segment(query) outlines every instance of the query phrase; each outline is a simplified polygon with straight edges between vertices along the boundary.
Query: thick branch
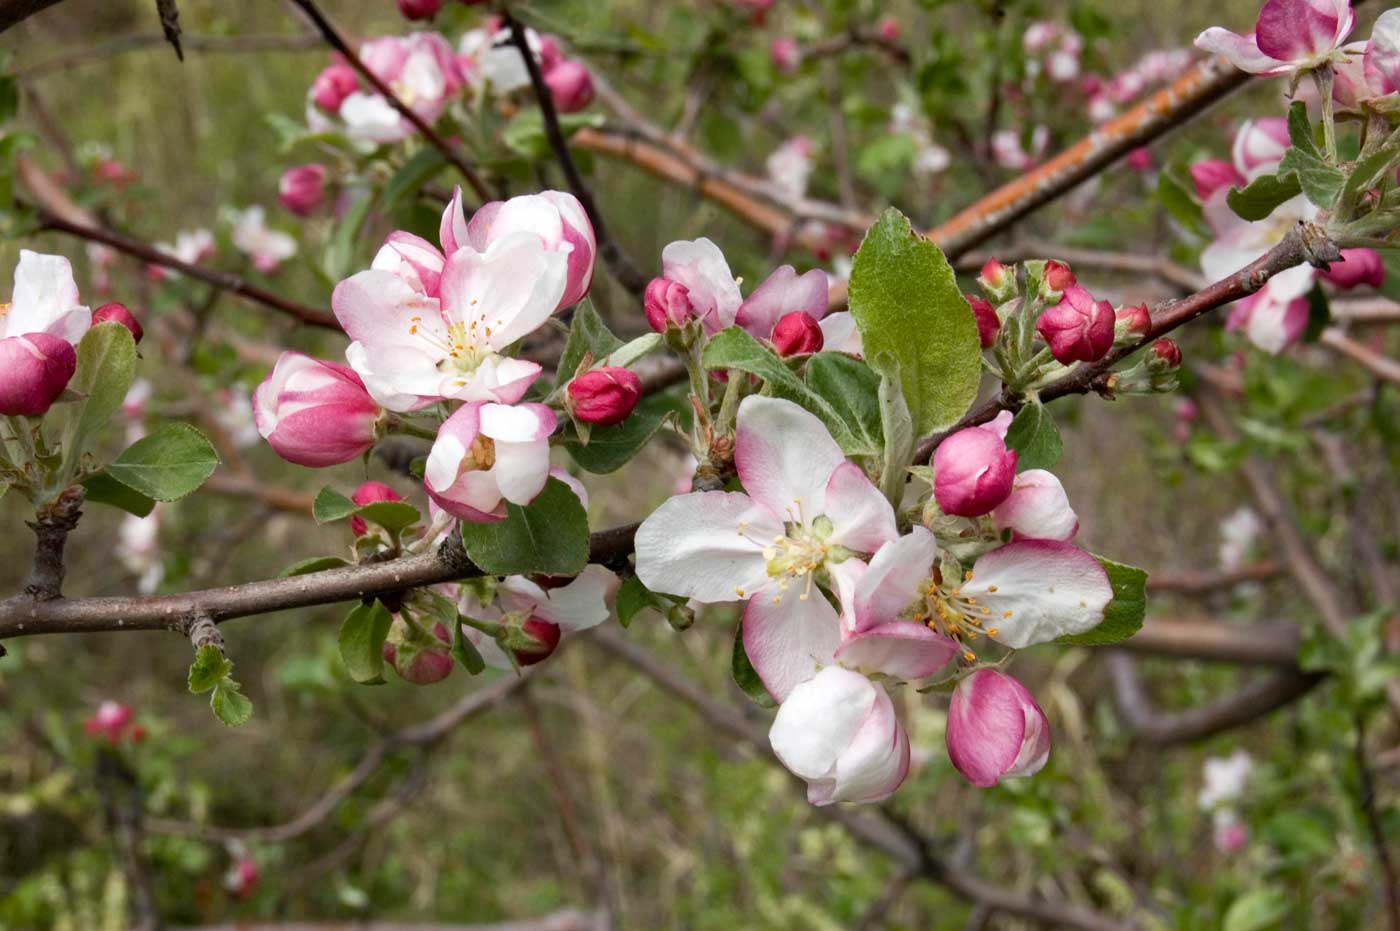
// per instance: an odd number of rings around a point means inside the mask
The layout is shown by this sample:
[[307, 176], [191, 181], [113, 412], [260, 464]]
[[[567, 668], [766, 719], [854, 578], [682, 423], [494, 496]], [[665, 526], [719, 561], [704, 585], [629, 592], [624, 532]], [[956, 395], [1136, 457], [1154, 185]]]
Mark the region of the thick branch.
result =
[[327, 43], [340, 54], [355, 71], [404, 118], [409, 121], [428, 143], [440, 153], [461, 175], [482, 202], [492, 200], [491, 192], [474, 170], [458, 153], [455, 148], [424, 119], [407, 105], [368, 67], [335, 26], [329, 21], [312, 0], [288, 0], [302, 10]]
[[1173, 656], [1189, 659], [1225, 662], [1247, 665], [1282, 666], [1292, 667], [1296, 665], [1301, 633], [1296, 625], [1284, 622], [1242, 625], [1197, 618], [1178, 618], [1167, 620], [1149, 618], [1135, 635], [1117, 646], [1130, 651]]
[[1282, 568], [1271, 562], [1260, 562], [1225, 571], [1205, 571], [1185, 570], [1154, 572], [1149, 575], [1147, 586], [1149, 591], [1188, 594], [1204, 594], [1230, 589], [1242, 584], [1265, 581], [1276, 577], [1283, 572]]
[[65, 490], [53, 504], [38, 511], [35, 521], [28, 523], [36, 537], [35, 553], [29, 577], [25, 587], [25, 595], [37, 602], [45, 602], [60, 598], [65, 572], [64, 552], [68, 536], [76, 527], [81, 517], [81, 508], [84, 501], [84, 490], [82, 486], [74, 486]]

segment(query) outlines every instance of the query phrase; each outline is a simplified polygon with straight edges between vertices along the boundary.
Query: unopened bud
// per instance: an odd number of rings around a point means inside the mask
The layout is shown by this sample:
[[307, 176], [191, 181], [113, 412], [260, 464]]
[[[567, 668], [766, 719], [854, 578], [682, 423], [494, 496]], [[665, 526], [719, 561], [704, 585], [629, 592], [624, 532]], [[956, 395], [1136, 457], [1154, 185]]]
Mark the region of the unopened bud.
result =
[[425, 20], [433, 18], [439, 11], [442, 5], [442, 0], [398, 0], [398, 6], [402, 15], [409, 20]]
[[523, 666], [534, 665], [549, 657], [557, 647], [562, 635], [561, 629], [557, 624], [534, 617], [530, 617], [520, 626], [520, 633], [524, 635], [522, 644], [512, 644], [512, 651], [517, 661]]
[[561, 113], [574, 113], [582, 110], [590, 104], [594, 97], [594, 85], [590, 74], [584, 65], [576, 61], [567, 59], [560, 61], [544, 75], [544, 81], [549, 88], [556, 107]]
[[[450, 641], [450, 636], [444, 624], [437, 623], [433, 631], [434, 638], [441, 643], [441, 647], [409, 640], [400, 635], [396, 643], [393, 637], [385, 641], [382, 648], [382, 656], [402, 679], [412, 684], [423, 685], [433, 684], [447, 677], [452, 672], [453, 660], [447, 651]], [[405, 623], [399, 619], [398, 624]]]
[[1151, 317], [1146, 304], [1120, 308], [1116, 314], [1114, 337], [1115, 343], [1127, 343], [1135, 341], [1146, 335], [1151, 330]]
[[683, 327], [694, 318], [694, 311], [687, 288], [678, 282], [664, 277], [657, 277], [649, 283], [644, 294], [644, 311], [649, 324], [656, 332], [665, 333], [669, 327]]
[[983, 349], [990, 348], [995, 345], [1001, 324], [995, 308], [990, 301], [980, 297], [965, 296], [972, 310], [978, 331], [980, 344]]
[[608, 426], [620, 423], [628, 417], [636, 406], [641, 394], [641, 380], [631, 369], [615, 366], [606, 366], [582, 374], [569, 383], [566, 392], [566, 404], [572, 416], [583, 422]]
[[1114, 310], [1107, 301], [1097, 301], [1084, 288], [1072, 283], [1067, 286], [1062, 300], [1042, 314], [1036, 324], [1037, 331], [1048, 345], [1053, 357], [1062, 364], [1067, 365], [1077, 361], [1091, 362], [1103, 357], [1113, 345], [1115, 318]]
[[325, 68], [314, 81], [311, 90], [311, 99], [316, 106], [331, 113], [337, 113], [345, 99], [358, 88], [358, 77], [351, 67], [343, 63], [336, 63]]
[[279, 189], [278, 198], [283, 207], [293, 214], [303, 217], [310, 215], [324, 200], [327, 170], [324, 165], [313, 163], [291, 168], [285, 171], [279, 180]]
[[801, 61], [801, 53], [800, 46], [794, 38], [787, 36], [780, 36], [774, 38], [770, 44], [770, 57], [775, 68], [782, 73], [790, 73], [796, 70]]
[[819, 352], [824, 343], [823, 333], [817, 320], [805, 311], [795, 311], [782, 316], [774, 326], [771, 339], [774, 347], [780, 356], [786, 357], [796, 355]]
[[143, 338], [144, 332], [143, 327], [124, 304], [114, 302], [101, 306], [92, 313], [92, 321], [93, 325], [105, 322], [115, 322], [126, 328], [132, 335], [135, 342], [139, 344]]
[[1044, 300], [1053, 300], [1068, 289], [1076, 284], [1076, 278], [1067, 264], [1056, 260], [1047, 260], [1043, 268], [1041, 295]]
[[[375, 481], [365, 481], [351, 496], [352, 503], [362, 507], [369, 504], [382, 501], [402, 501], [402, 497], [389, 486], [383, 483]], [[358, 516], [351, 516], [350, 525], [353, 534], [357, 537], [364, 536], [368, 531], [368, 526], [365, 520]]]
[[978, 277], [978, 283], [985, 295], [992, 301], [998, 304], [1008, 301], [1016, 296], [1016, 280], [1014, 268], [1006, 266], [994, 259], [989, 259], [984, 265]]
[[1169, 338], [1161, 338], [1151, 344], [1148, 351], [1148, 361], [1150, 366], [1162, 371], [1170, 371], [1179, 368], [1182, 362], [1182, 353], [1177, 343]]
[[37, 332], [0, 340], [0, 414], [11, 416], [38, 416], [44, 414], [65, 390], [76, 369], [76, 353], [72, 345], [62, 338], [47, 333]]

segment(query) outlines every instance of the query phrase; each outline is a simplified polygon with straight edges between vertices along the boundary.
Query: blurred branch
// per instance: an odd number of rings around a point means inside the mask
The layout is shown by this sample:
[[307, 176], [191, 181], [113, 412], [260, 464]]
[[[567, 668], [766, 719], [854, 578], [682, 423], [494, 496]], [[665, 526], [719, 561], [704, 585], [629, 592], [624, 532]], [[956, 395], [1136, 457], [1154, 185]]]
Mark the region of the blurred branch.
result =
[[451, 144], [445, 139], [422, 117], [398, 97], [391, 88], [368, 67], [335, 26], [324, 15], [313, 0], [287, 0], [302, 11], [325, 40], [379, 94], [405, 119], [411, 123], [429, 145], [436, 149], [461, 175], [482, 202], [491, 200], [493, 195], [471, 165], [466, 162]]
[[1295, 666], [1258, 678], [1232, 696], [1181, 712], [1164, 713], [1153, 705], [1138, 676], [1134, 659], [1116, 648], [1108, 653], [1107, 661], [1114, 688], [1115, 704], [1122, 719], [1139, 736], [1158, 746], [1197, 741], [1251, 722], [1289, 704], [1307, 693], [1325, 677], [1320, 674], [1303, 672]]
[[267, 484], [248, 474], [218, 471], [207, 480], [203, 488], [209, 491], [234, 497], [248, 498], [261, 502], [276, 510], [305, 516], [311, 514], [314, 501], [313, 495]]
[[1335, 327], [1326, 327], [1319, 336], [1319, 343], [1347, 357], [1360, 365], [1377, 378], [1396, 384], [1400, 384], [1400, 362], [1350, 338], [1341, 330]]
[[591, 191], [579, 172], [561, 128], [552, 92], [546, 84], [538, 62], [528, 43], [525, 27], [506, 9], [503, 23], [511, 30], [511, 38], [525, 64], [541, 115], [547, 139], [571, 191], [583, 207], [592, 225], [600, 254], [619, 283], [635, 296], [640, 297], [648, 282], [608, 232], [606, 224]]
[[134, 922], [132, 931], [161, 931], [165, 927], [156, 902], [151, 868], [144, 851], [145, 837], [141, 791], [135, 774], [114, 749], [104, 748], [98, 751], [96, 776], [98, 792], [102, 796], [106, 820], [117, 850], [117, 861], [121, 863], [125, 872], [127, 891]]
[[49, 7], [57, 4], [60, 0], [0, 0], [0, 32], [7, 30], [27, 18]]
[[[937, 857], [925, 838], [901, 820], [867, 814], [855, 809], [832, 805], [812, 811], [843, 825], [856, 839], [885, 853], [904, 869], [921, 878], [941, 884], [960, 897], [995, 910], [1061, 928], [1074, 928], [1089, 931], [1124, 931], [1136, 927], [1078, 907], [1018, 895], [1007, 890], [1004, 878], [994, 884], [971, 876], [968, 870], [952, 868]], [[781, 765], [770, 750], [765, 727], [734, 708], [716, 700], [708, 691], [611, 627], [597, 627], [590, 639], [652, 680], [660, 689], [687, 704], [709, 724], [740, 743], [746, 744], [775, 765]]]
[[1285, 622], [1250, 624], [1229, 624], [1208, 619], [1192, 618], [1157, 619], [1149, 618], [1134, 636], [1116, 646], [1129, 651], [1176, 656], [1188, 659], [1236, 663], [1246, 665], [1295, 666], [1302, 633], [1297, 625]]
[[1205, 594], [1235, 587], [1242, 584], [1264, 581], [1277, 577], [1284, 570], [1273, 562], [1258, 562], [1232, 570], [1220, 571], [1171, 570], [1151, 573], [1146, 584], [1149, 591], [1189, 594]]
[[181, 36], [182, 32], [179, 22], [178, 6], [176, 0], [155, 0], [165, 40], [173, 47], [178, 59], [183, 63], [184, 53], [181, 44]]
[[801, 58], [805, 60], [838, 56], [848, 51], [862, 49], [869, 49], [881, 52], [898, 64], [907, 65], [911, 64], [911, 57], [907, 49], [898, 41], [881, 36], [876, 30], [853, 27], [846, 32], [811, 43], [801, 49]]
[[604, 915], [567, 909], [540, 918], [485, 924], [425, 924], [384, 921], [355, 922], [349, 923], [343, 921], [267, 923], [243, 922], [186, 929], [186, 931], [607, 931], [609, 926]]
[[[152, 33], [132, 33], [92, 45], [87, 48], [64, 53], [33, 64], [19, 71], [17, 76], [23, 78], [38, 78], [54, 74], [69, 74], [73, 69], [99, 63], [105, 59], [131, 52], [166, 45], [165, 35]], [[186, 33], [181, 36], [182, 46], [186, 51], [212, 53], [233, 53], [275, 51], [303, 51], [321, 46], [323, 41], [319, 34], [219, 35], [193, 35]]]

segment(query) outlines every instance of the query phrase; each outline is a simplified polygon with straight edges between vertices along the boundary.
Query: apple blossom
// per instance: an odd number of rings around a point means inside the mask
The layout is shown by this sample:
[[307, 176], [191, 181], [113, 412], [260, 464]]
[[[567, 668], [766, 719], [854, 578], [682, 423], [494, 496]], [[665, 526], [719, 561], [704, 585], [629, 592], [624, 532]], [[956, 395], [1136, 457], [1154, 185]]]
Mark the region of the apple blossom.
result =
[[813, 170], [813, 145], [810, 139], [804, 136], [796, 136], [784, 142], [769, 155], [765, 162], [766, 171], [776, 190], [789, 199], [799, 200], [805, 197], [810, 177]]
[[823, 348], [829, 351], [836, 351], [863, 358], [863, 338], [850, 311], [842, 311], [825, 315], [819, 322], [823, 340]]
[[808, 801], [821, 806], [838, 802], [875, 802], [887, 798], [901, 785], [910, 767], [909, 739], [896, 717], [893, 705], [885, 690], [862, 674], [837, 666], [829, 666], [795, 687], [779, 708], [768, 735], [775, 754], [787, 768], [808, 782]]
[[[186, 264], [197, 264], [215, 254], [217, 246], [213, 233], [204, 227], [178, 233], [174, 243], [159, 242], [155, 243], [155, 249]], [[179, 274], [160, 265], [152, 264], [147, 266], [147, 276], [154, 280], [162, 281]]]
[[397, 620], [389, 638], [382, 645], [382, 657], [403, 680], [416, 685], [429, 685], [443, 680], [451, 673], [454, 662], [447, 650], [451, 643], [451, 637], [445, 625], [436, 622], [432, 630], [432, 636], [440, 645], [418, 643], [422, 635], [406, 635], [407, 623], [402, 620]]
[[[376, 481], [366, 481], [359, 486], [351, 496], [351, 501], [358, 506], [364, 506], [372, 503], [384, 501], [403, 501], [402, 497], [393, 489], [384, 483]], [[354, 536], [359, 537], [368, 533], [369, 527], [365, 520], [357, 515], [353, 515], [350, 519], [350, 527]]]
[[1378, 289], [1384, 281], [1385, 269], [1382, 259], [1376, 250], [1368, 248], [1341, 249], [1341, 258], [1319, 273], [1321, 277], [1338, 288], [1349, 289], [1364, 284]]
[[549, 470], [549, 436], [557, 426], [554, 412], [544, 405], [530, 403], [511, 405], [476, 401], [461, 406], [443, 423], [429, 453], [424, 474], [426, 491], [439, 507], [461, 520], [480, 523], [505, 518], [505, 501], [526, 506], [546, 487]]
[[801, 61], [801, 49], [796, 39], [789, 36], [777, 36], [771, 42], [769, 48], [770, 57], [775, 68], [782, 73], [790, 73], [796, 70]]
[[425, 20], [433, 18], [441, 8], [443, 0], [397, 0], [398, 6], [401, 13], [407, 20]]
[[245, 899], [252, 895], [258, 883], [260, 876], [260, 869], [256, 861], [244, 856], [236, 862], [225, 876], [225, 887], [235, 899]]
[[981, 347], [985, 349], [995, 345], [1001, 324], [994, 306], [985, 298], [969, 296], [965, 296], [972, 310], [976, 323]]
[[1248, 507], [1242, 507], [1235, 510], [1220, 523], [1219, 528], [1221, 538], [1217, 554], [1218, 561], [1222, 569], [1229, 571], [1240, 568], [1250, 554], [1261, 533], [1265, 530], [1265, 524], [1256, 512]]
[[126, 328], [132, 335], [135, 342], [139, 344], [144, 336], [144, 330], [141, 324], [125, 305], [115, 302], [103, 305], [93, 312], [91, 318], [93, 325], [105, 322], [114, 322]]
[[95, 713], [83, 722], [83, 730], [90, 736], [102, 738], [115, 745], [126, 735], [134, 720], [135, 712], [130, 706], [111, 700], [104, 700], [99, 705]]
[[743, 301], [739, 286], [719, 248], [711, 240], [703, 237], [697, 240], [672, 242], [663, 249], [663, 277], [679, 283], [686, 288], [693, 313], [701, 322], [706, 333], [716, 333], [735, 323], [737, 313]]
[[297, 240], [288, 234], [267, 227], [265, 209], [261, 206], [252, 206], [244, 210], [233, 212], [232, 239], [234, 246], [250, 257], [255, 268], [262, 273], [269, 274], [275, 271], [282, 262], [294, 256], [297, 251]]
[[635, 408], [641, 394], [641, 379], [627, 367], [606, 366], [583, 373], [569, 382], [566, 391], [566, 405], [572, 416], [581, 421], [605, 426], [616, 425], [626, 419]]
[[317, 162], [286, 169], [279, 180], [278, 193], [279, 202], [285, 209], [298, 216], [307, 217], [324, 201], [327, 168]]
[[[521, 576], [507, 577], [490, 589], [493, 596], [481, 601], [482, 588], [466, 583], [459, 588], [458, 607], [464, 616], [476, 620], [515, 625], [526, 636], [514, 638], [522, 643], [507, 653], [497, 641], [479, 629], [464, 624], [463, 633], [477, 648], [486, 663], [494, 668], [509, 670], [516, 665], [533, 665], [548, 657], [565, 634], [581, 632], [604, 623], [611, 615], [611, 604], [620, 583], [617, 575], [603, 566], [590, 565], [580, 574], [563, 585], [547, 588]], [[534, 648], [523, 641], [533, 641]]]
[[659, 333], [665, 333], [670, 327], [683, 327], [694, 318], [694, 310], [689, 298], [689, 293], [684, 285], [664, 277], [658, 277], [651, 280], [646, 287], [643, 300], [645, 316], [652, 329]]
[[1070, 284], [1064, 291], [1064, 295], [1060, 302], [1042, 313], [1036, 324], [1036, 330], [1048, 345], [1052, 355], [1059, 363], [1067, 365], [1077, 361], [1092, 362], [1104, 356], [1112, 346], [1116, 316], [1112, 307], [1107, 301], [1095, 300], [1089, 292], [1077, 284]]
[[1193, 163], [1189, 169], [1195, 192], [1200, 200], [1206, 201], [1218, 191], [1234, 187], [1244, 187], [1248, 180], [1234, 166], [1231, 162], [1221, 159], [1207, 159]]
[[[1215, 817], [1212, 835], [1213, 843], [1221, 853], [1230, 854], [1236, 853], [1247, 845], [1249, 837], [1248, 829], [1232, 817]], [[1219, 816], [1228, 814], [1226, 810], [1215, 813]]]
[[382, 267], [363, 271], [339, 283], [332, 294], [332, 311], [353, 341], [345, 355], [374, 398], [390, 410], [411, 411], [439, 399], [512, 403], [520, 399], [541, 370], [536, 363], [501, 356], [501, 352], [545, 322], [558, 306], [567, 281], [568, 257], [550, 249], [538, 235], [520, 230], [495, 240], [482, 253], [468, 247], [454, 250], [441, 271], [438, 296], [426, 294], [399, 275]]
[[894, 16], [884, 16], [876, 23], [876, 34], [883, 40], [887, 42], [897, 42], [900, 36], [900, 23]]
[[258, 431], [281, 457], [296, 464], [312, 467], [323, 467], [350, 461], [368, 451], [376, 441], [376, 427], [382, 411], [369, 394], [359, 376], [346, 366], [289, 351], [282, 354], [271, 372], [253, 394], [253, 409]]
[[311, 101], [318, 107], [330, 113], [337, 113], [348, 96], [357, 90], [359, 83], [358, 76], [352, 67], [342, 62], [337, 62], [324, 69], [314, 80], [310, 90]]
[[562, 113], [575, 113], [585, 109], [594, 99], [594, 87], [592, 78], [586, 66], [579, 62], [571, 59], [560, 61], [544, 73], [543, 78], [558, 111]]
[[1173, 370], [1179, 367], [1182, 361], [1182, 354], [1180, 348], [1176, 342], [1169, 338], [1160, 338], [1149, 345], [1147, 359], [1150, 367], [1166, 370]]
[[0, 414], [11, 416], [39, 416], [44, 414], [63, 393], [76, 370], [77, 359], [74, 347], [64, 339], [47, 333], [34, 333], [0, 339]]
[[801, 311], [795, 311], [782, 316], [772, 330], [772, 344], [780, 356], [786, 357], [795, 355], [815, 353], [823, 349], [824, 337], [820, 324], [808, 313]]
[[1268, 0], [1262, 8], [1252, 33], [1240, 35], [1219, 27], [1213, 27], [1201, 33], [1195, 41], [1196, 46], [1205, 51], [1223, 55], [1235, 67], [1251, 73], [1269, 75], [1291, 73], [1318, 67], [1333, 60], [1355, 21], [1350, 0]]
[[489, 252], [492, 246], [519, 233], [530, 233], [539, 239], [545, 251], [567, 257], [566, 284], [556, 306], [561, 310], [579, 302], [588, 292], [593, 278], [597, 248], [595, 233], [582, 204], [570, 193], [551, 190], [484, 204], [473, 213], [470, 221], [466, 221], [460, 186], [443, 214], [440, 231], [443, 252], [449, 259], [460, 249], [468, 247], [482, 253]]
[[1210, 810], [1236, 801], [1242, 797], [1254, 766], [1252, 758], [1248, 752], [1242, 749], [1238, 749], [1226, 757], [1207, 757], [1202, 766], [1203, 785], [1198, 795], [1198, 804], [1204, 810]]
[[993, 669], [982, 668], [958, 682], [950, 703], [946, 732], [946, 742], [950, 760], [963, 776], [978, 787], [991, 787], [1004, 779], [1031, 775], [1039, 771], [1048, 759], [1051, 741], [1048, 721], [1030, 693], [1015, 678]]
[[829, 282], [826, 273], [819, 269], [812, 269], [799, 276], [791, 265], [783, 265], [774, 270], [739, 306], [733, 321], [758, 339], [772, 339], [779, 320], [795, 313], [803, 313], [816, 323], [827, 315]]
[[1042, 294], [1063, 293], [1076, 283], [1076, 278], [1069, 266], [1061, 261], [1051, 259], [1045, 262], [1042, 274]]
[[1314, 269], [1306, 267], [1308, 274], [1293, 276], [1285, 272], [1271, 279], [1270, 284], [1281, 278], [1285, 280], [1271, 287], [1267, 285], [1256, 293], [1234, 304], [1225, 323], [1228, 331], [1243, 330], [1250, 341], [1263, 351], [1276, 355], [1297, 342], [1306, 330], [1309, 314], [1309, 304], [1305, 293], [1294, 293], [1294, 277], [1311, 288]]
[[[463, 84], [456, 58], [446, 40], [436, 33], [419, 32], [403, 37], [385, 37], [368, 41], [360, 48], [360, 57], [368, 69], [420, 118], [429, 123], [436, 121], [445, 107], [447, 101]], [[361, 142], [379, 144], [396, 142], [409, 136], [415, 131], [413, 124], [399, 114], [385, 98], [377, 93], [353, 90], [344, 97], [337, 111], [350, 138]]]
[[934, 496], [941, 510], [947, 514], [970, 517], [986, 514], [1003, 502], [1011, 492], [1016, 473], [1017, 453], [1006, 448], [1003, 436], [989, 426], [974, 426], [957, 431], [942, 441], [937, 448], [932, 459]]
[[1064, 541], [1072, 540], [1078, 529], [1078, 519], [1071, 507], [1061, 482], [1053, 473], [1042, 469], [1030, 469], [1016, 475], [1010, 495], [991, 512], [998, 527], [1012, 530], [1017, 539], [1025, 538]]
[[849, 463], [820, 420], [791, 401], [752, 395], [740, 403], [736, 425], [735, 468], [746, 492], [700, 492], [672, 497], [641, 523], [636, 536], [636, 574], [651, 590], [693, 598], [703, 603], [744, 600], [743, 644], [762, 682], [779, 701], [821, 664], [829, 663], [841, 639], [837, 613], [814, 584], [839, 586], [841, 578], [857, 571], [859, 553], [871, 553], [896, 536], [893, 509], [855, 463]]
[[22, 249], [14, 274], [14, 284], [10, 304], [0, 305], [0, 414], [37, 416], [46, 412], [64, 391], [76, 369], [75, 345], [93, 321], [90, 309], [78, 303], [79, 295], [69, 262], [65, 257], [41, 254]]

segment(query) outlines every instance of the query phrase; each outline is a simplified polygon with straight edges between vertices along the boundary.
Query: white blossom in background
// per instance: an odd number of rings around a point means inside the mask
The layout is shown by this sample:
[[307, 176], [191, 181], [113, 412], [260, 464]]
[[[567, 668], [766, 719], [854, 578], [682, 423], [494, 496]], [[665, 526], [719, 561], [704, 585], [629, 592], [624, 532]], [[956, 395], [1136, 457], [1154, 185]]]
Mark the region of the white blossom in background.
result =
[[269, 228], [266, 224], [266, 209], [255, 205], [240, 211], [233, 211], [230, 216], [232, 229], [232, 239], [234, 246], [249, 257], [257, 270], [264, 273], [272, 273], [283, 262], [297, 254], [297, 240], [289, 234]]
[[165, 571], [160, 549], [159, 538], [161, 507], [157, 506], [145, 519], [130, 514], [124, 518], [118, 529], [116, 555], [121, 564], [138, 579], [137, 588], [142, 595], [149, 595], [155, 592], [163, 580]]
[[1221, 538], [1218, 550], [1218, 560], [1222, 570], [1231, 571], [1240, 568], [1245, 562], [1264, 527], [1262, 521], [1256, 512], [1247, 507], [1241, 507], [1235, 511], [1222, 521], [1219, 528]]
[[801, 199], [805, 197], [813, 167], [813, 146], [811, 140], [804, 136], [796, 136], [783, 143], [769, 155], [765, 163], [768, 176], [776, 188], [785, 195], [794, 199]]

